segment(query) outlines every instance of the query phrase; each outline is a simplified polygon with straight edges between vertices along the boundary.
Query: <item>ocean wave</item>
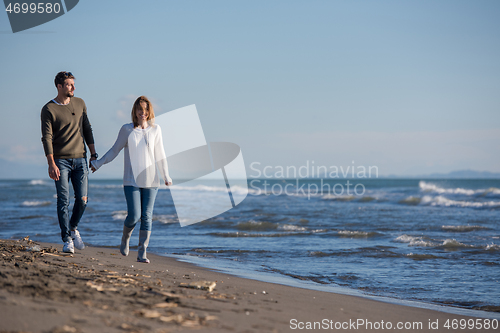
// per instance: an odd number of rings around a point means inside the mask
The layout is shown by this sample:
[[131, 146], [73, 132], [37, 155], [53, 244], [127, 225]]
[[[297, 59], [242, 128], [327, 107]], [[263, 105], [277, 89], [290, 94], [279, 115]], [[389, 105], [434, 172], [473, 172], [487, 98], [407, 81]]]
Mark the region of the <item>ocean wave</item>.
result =
[[413, 236], [405, 234], [404, 235], [398, 236], [395, 240], [396, 242], [407, 243], [411, 246], [431, 247], [438, 246], [439, 244], [426, 239], [422, 236]]
[[324, 233], [330, 231], [326, 229], [312, 229], [314, 230], [309, 230], [309, 232], [313, 234], [316, 233]]
[[263, 237], [269, 237], [273, 238], [275, 237], [279, 237], [298, 236], [312, 234], [308, 232], [306, 233], [293, 232], [281, 233], [259, 233], [237, 232], [216, 232], [214, 233], [209, 233], [209, 235], [219, 237], [235, 238], [240, 237], [254, 238]]
[[256, 190], [242, 186], [236, 185], [234, 185], [229, 188], [231, 188], [231, 192], [240, 195], [244, 195], [245, 193], [252, 194], [256, 194], [257, 192]]
[[244, 231], [270, 231], [274, 230], [293, 231], [307, 231], [307, 228], [288, 224], [279, 224], [270, 222], [260, 221], [250, 221], [246, 222], [242, 222], [236, 225], [236, 229]]
[[443, 225], [441, 228], [444, 230], [448, 231], [457, 232], [468, 232], [476, 230], [480, 230], [489, 229], [489, 228], [483, 226], [473, 225], [456, 226], [450, 225]]
[[237, 224], [236, 227], [238, 230], [251, 231], [264, 231], [275, 230], [278, 228], [278, 224], [270, 222], [260, 221], [262, 222], [254, 221], [250, 221], [246, 222], [242, 222]]
[[226, 249], [216, 250], [208, 249], [196, 248], [191, 250], [191, 251], [199, 253], [228, 253], [232, 254], [251, 253], [257, 253], [255, 254], [264, 253], [269, 253], [272, 251], [264, 250], [254, 250], [256, 251], [251, 250], [231, 249]]
[[455, 239], [445, 239], [441, 245], [441, 246], [448, 249], [467, 248], [474, 248], [476, 247], [472, 245], [468, 245], [460, 242]]
[[52, 184], [44, 180], [31, 180], [30, 182], [29, 180], [29, 185], [49, 185]]
[[34, 200], [36, 201], [25, 201], [21, 203], [21, 206], [28, 207], [40, 207], [52, 205], [50, 201], [38, 201]]
[[500, 196], [500, 189], [498, 188], [491, 187], [484, 191], [483, 196]]
[[178, 220], [175, 215], [154, 215], [152, 219], [153, 221], [158, 222], [164, 224], [168, 224], [177, 223], [178, 221]]
[[339, 195], [331, 194], [327, 194], [322, 196], [322, 199], [328, 200], [345, 201], [351, 201], [357, 199], [357, 197], [356, 196], [348, 195]]
[[435, 192], [441, 194], [447, 193], [450, 194], [472, 195], [476, 195], [477, 193], [481, 193], [485, 191], [483, 190], [477, 190], [458, 188], [445, 189], [434, 184], [423, 182], [425, 181], [420, 181], [419, 183], [419, 187], [422, 191], [427, 192]]
[[487, 246], [486, 244], [485, 250], [488, 251], [500, 251], [500, 245], [496, 244], [488, 244]]
[[409, 258], [416, 260], [437, 259], [440, 259], [441, 257], [430, 254], [418, 254], [410, 253], [406, 255]]
[[321, 251], [310, 251], [309, 254], [311, 256], [318, 257], [322, 257], [333, 256], [336, 254], [332, 253], [329, 253]]
[[112, 215], [113, 220], [125, 220], [125, 219], [127, 216], [127, 211], [114, 211], [113, 210]]
[[[321, 284], [328, 284], [331, 282], [327, 282], [331, 279], [327, 276], [323, 276], [318, 274], [307, 276], [299, 275], [283, 271], [283, 270], [278, 269], [264, 266], [264, 270], [267, 271], [291, 277], [299, 280], [306, 281], [310, 281], [315, 282]], [[353, 274], [352, 279], [355, 279], [355, 276]]]
[[340, 230], [339, 232], [338, 230], [338, 235], [342, 237], [361, 238], [365, 238], [376, 237], [380, 235], [379, 233], [375, 232], [356, 231], [344, 230]]
[[446, 239], [442, 241], [430, 239], [424, 236], [413, 236], [405, 234], [397, 237], [395, 241], [403, 243], [408, 243], [408, 246], [431, 247], [435, 247], [449, 249], [484, 249], [484, 246], [469, 245], [460, 242], [455, 239]]
[[424, 192], [432, 192], [440, 194], [449, 194], [471, 196], [491, 196], [493, 197], [500, 196], [500, 189], [493, 187], [486, 189], [480, 189], [472, 190], [474, 189], [454, 188], [448, 188], [448, 189], [440, 187], [434, 184], [425, 182], [420, 180], [419, 185], [420, 190]]
[[38, 219], [46, 217], [43, 215], [30, 215], [28, 216], [22, 216], [17, 218], [21, 220]]
[[308, 255], [315, 257], [340, 257], [359, 256], [375, 258], [396, 258], [401, 257], [404, 255], [392, 251], [388, 248], [374, 247], [362, 247], [364, 248], [349, 249], [337, 251], [323, 252], [325, 251], [310, 251]]
[[420, 204], [425, 205], [435, 206], [452, 207], [458, 207], [481, 208], [495, 208], [500, 207], [500, 202], [496, 201], [481, 202], [471, 201], [460, 201], [449, 199], [445, 197], [441, 196], [431, 197], [433, 196], [424, 196], [421, 200]]
[[412, 205], [416, 205], [420, 204], [422, 198], [418, 197], [411, 196], [399, 201], [400, 204]]
[[305, 231], [308, 229], [304, 227], [303, 227], [286, 224], [282, 225], [280, 225], [278, 226], [278, 230], [291, 231]]
[[443, 188], [433, 184], [424, 182], [425, 181], [421, 181], [417, 184], [421, 191], [428, 192], [435, 192], [441, 194], [445, 193], [454, 194], [470, 195], [474, 195], [478, 192], [475, 190], [465, 189], [460, 187], [454, 188]]

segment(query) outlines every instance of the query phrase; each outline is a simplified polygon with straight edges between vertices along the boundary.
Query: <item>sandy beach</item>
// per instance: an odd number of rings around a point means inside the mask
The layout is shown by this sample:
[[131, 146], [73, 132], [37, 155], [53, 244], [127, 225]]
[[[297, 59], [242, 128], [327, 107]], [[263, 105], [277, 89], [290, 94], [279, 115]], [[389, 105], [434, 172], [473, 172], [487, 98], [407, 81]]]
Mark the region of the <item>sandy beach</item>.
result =
[[[450, 332], [454, 331], [485, 332], [499, 331], [492, 328], [485, 329], [487, 319], [475, 318], [436, 311], [387, 303], [364, 298], [298, 288], [241, 278], [213, 271], [170, 258], [150, 254], [151, 264], [136, 263], [134, 250], [128, 257], [121, 256], [117, 248], [105, 248], [89, 247], [72, 255], [61, 253], [63, 247], [58, 244], [36, 243], [26, 238], [22, 240], [0, 240], [0, 332], [159, 332], [173, 332], [193, 330], [201, 332], [277, 332], [322, 330], [373, 332], [387, 331]], [[470, 325], [465, 329], [460, 329], [460, 322]], [[478, 329], [478, 323], [482, 323], [483, 329]]]

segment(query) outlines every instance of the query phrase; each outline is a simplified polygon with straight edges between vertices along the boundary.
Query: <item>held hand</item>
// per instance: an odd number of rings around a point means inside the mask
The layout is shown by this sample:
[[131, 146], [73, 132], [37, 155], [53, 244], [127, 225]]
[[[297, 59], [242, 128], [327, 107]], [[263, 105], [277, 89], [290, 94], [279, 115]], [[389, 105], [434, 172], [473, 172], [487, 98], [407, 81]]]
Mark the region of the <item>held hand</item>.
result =
[[97, 172], [97, 169], [93, 166], [92, 161], [96, 160], [96, 158], [91, 158], [89, 164], [89, 166], [92, 171], [93, 174], [96, 170]]
[[55, 164], [50, 164], [48, 169], [49, 177], [54, 180], [57, 181], [59, 180], [60, 175], [60, 171], [56, 164], [54, 163]]
[[168, 186], [172, 185], [172, 184], [171, 180], [169, 183], [169, 181], [165, 181], [165, 185]]

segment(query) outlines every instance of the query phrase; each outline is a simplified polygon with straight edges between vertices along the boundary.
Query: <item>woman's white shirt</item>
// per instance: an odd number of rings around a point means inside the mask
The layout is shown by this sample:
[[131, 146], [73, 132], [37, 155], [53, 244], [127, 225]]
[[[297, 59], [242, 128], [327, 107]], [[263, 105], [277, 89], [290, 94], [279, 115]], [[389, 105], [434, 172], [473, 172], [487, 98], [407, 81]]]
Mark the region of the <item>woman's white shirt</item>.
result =
[[100, 159], [91, 162], [95, 169], [99, 169], [103, 165], [108, 163], [115, 159], [121, 150], [124, 149], [124, 168], [123, 183], [125, 186], [146, 187], [160, 187], [158, 169], [164, 181], [172, 182], [168, 172], [168, 166], [163, 144], [161, 128], [158, 124], [150, 126], [145, 129], [138, 128], [134, 128], [132, 122], [122, 126], [115, 143], [107, 153]]

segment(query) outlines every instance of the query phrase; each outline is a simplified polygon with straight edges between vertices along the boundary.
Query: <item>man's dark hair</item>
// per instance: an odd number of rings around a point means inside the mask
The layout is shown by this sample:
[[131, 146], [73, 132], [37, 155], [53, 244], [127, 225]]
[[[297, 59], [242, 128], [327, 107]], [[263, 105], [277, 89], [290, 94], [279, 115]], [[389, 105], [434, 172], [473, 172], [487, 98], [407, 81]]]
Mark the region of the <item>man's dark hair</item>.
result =
[[57, 89], [58, 84], [64, 85], [64, 81], [67, 79], [75, 79], [75, 78], [71, 72], [62, 71], [62, 72], [57, 73], [57, 75], [55, 77], [54, 82]]

